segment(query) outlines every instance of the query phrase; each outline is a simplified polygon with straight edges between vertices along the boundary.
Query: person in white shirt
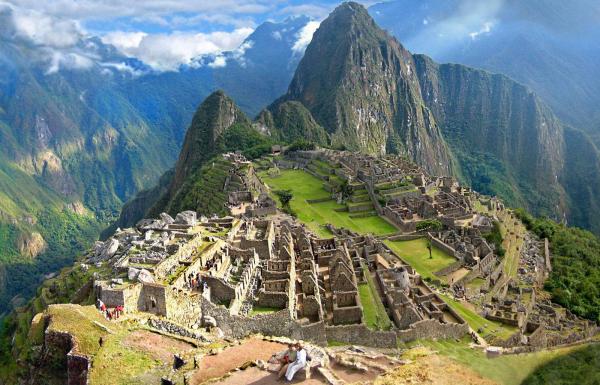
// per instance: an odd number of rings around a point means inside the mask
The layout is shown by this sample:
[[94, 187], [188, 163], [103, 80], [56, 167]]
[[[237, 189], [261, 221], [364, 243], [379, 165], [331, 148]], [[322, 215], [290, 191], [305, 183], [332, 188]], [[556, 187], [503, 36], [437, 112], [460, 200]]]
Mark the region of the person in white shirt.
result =
[[298, 342], [296, 345], [297, 354], [296, 352], [296, 360], [289, 364], [287, 369], [285, 377], [288, 382], [292, 380], [294, 376], [298, 371], [306, 366], [307, 360], [307, 353], [305, 349], [301, 346]]

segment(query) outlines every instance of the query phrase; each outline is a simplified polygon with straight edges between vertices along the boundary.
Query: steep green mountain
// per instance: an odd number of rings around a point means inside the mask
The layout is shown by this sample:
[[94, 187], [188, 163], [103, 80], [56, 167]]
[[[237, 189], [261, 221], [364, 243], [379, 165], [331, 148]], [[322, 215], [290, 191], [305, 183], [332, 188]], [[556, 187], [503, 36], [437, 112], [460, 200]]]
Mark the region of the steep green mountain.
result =
[[452, 163], [446, 144], [431, 113], [423, 102], [412, 56], [399, 43], [378, 27], [362, 6], [355, 3], [343, 3], [319, 27], [299, 64], [287, 93], [268, 109], [276, 116], [281, 113], [280, 103], [293, 100], [302, 103], [310, 112], [316, 121], [330, 134], [332, 145], [374, 154], [382, 154], [387, 152], [402, 153], [421, 163], [434, 173], [449, 173]]
[[[434, 172], [446, 173], [451, 172], [483, 193], [502, 196], [511, 206], [524, 206], [537, 215], [547, 215], [600, 233], [600, 222], [589, 208], [598, 207], [600, 188], [600, 175], [594, 172], [598, 169], [598, 150], [586, 135], [561, 123], [551, 110], [528, 88], [504, 76], [455, 64], [438, 64], [426, 56], [410, 54], [394, 39], [377, 26], [362, 6], [355, 3], [343, 3], [321, 24], [298, 67], [287, 93], [268, 108], [275, 126], [271, 131], [285, 139], [297, 137], [298, 128], [277, 124], [281, 103], [295, 101], [301, 103], [329, 134], [332, 145], [372, 153], [399, 153], [404, 154]], [[301, 108], [298, 119], [287, 117], [281, 121], [309, 121]]]
[[152, 189], [142, 192], [124, 206], [119, 219], [103, 233], [107, 235], [116, 227], [126, 227], [134, 224], [140, 219], [147, 216], [156, 216], [164, 211], [174, 214], [184, 210], [192, 209], [207, 215], [225, 213], [223, 204], [226, 198], [223, 188], [230, 167], [227, 162], [216, 156], [222, 153], [232, 151], [241, 151], [249, 156], [258, 156], [270, 149], [271, 140], [253, 127], [251, 122], [231, 98], [219, 89], [207, 97], [199, 106], [188, 129], [178, 160], [174, 168], [161, 177], [160, 183]]
[[433, 114], [458, 161], [462, 175], [476, 190], [488, 194], [500, 194], [513, 205], [527, 207], [539, 214], [555, 216], [565, 211], [566, 207], [564, 187], [557, 183], [549, 183], [563, 173], [565, 148], [562, 125], [547, 106], [542, 103], [538, 97], [525, 87], [502, 75], [498, 75], [460, 65], [448, 64], [438, 65], [424, 55], [414, 55], [415, 62], [425, 101]]
[[227, 129], [235, 124], [250, 126], [250, 122], [243, 112], [236, 106], [235, 102], [219, 90], [213, 93], [204, 100], [197, 110], [187, 131], [179, 157], [175, 167], [175, 172], [170, 190], [172, 196], [180, 188], [186, 178], [202, 164], [216, 153], [219, 145], [219, 140]]
[[267, 133], [275, 138], [292, 142], [298, 140], [307, 140], [320, 145], [327, 145], [329, 141], [329, 135], [322, 126], [317, 123], [311, 114], [302, 103], [295, 101], [285, 101], [274, 105], [269, 108], [262, 111], [257, 118], [257, 127], [263, 132]]
[[558, 0], [509, 0], [480, 3], [461, 0], [395, 0], [372, 5], [368, 10], [379, 25], [388, 30], [413, 52], [427, 54], [439, 62], [459, 63], [504, 74], [531, 88], [549, 105], [562, 121], [575, 126], [598, 138], [600, 134], [600, 114], [597, 107], [600, 103], [600, 77], [596, 76], [600, 69], [600, 2], [593, 0], [580, 0], [567, 2]]

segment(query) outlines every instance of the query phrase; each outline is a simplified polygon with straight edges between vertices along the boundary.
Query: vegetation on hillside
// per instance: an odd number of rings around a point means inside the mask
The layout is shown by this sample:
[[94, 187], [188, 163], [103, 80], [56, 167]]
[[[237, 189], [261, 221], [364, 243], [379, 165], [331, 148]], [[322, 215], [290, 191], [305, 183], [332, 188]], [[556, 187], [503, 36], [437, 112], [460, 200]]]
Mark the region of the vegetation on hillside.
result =
[[590, 232], [577, 228], [559, 224], [547, 218], [535, 218], [520, 208], [514, 211], [528, 229], [541, 238], [548, 238], [550, 242], [552, 271], [544, 286], [552, 295], [553, 300], [578, 315], [600, 323], [600, 239]]
[[241, 151], [244, 156], [249, 159], [256, 159], [271, 152], [271, 145], [273, 144], [272, 140], [259, 132], [249, 125], [241, 123], [236, 123], [227, 129], [219, 139], [218, 144], [219, 152], [230, 152]]
[[483, 235], [487, 241], [495, 246], [495, 250], [497, 255], [501, 257], [505, 255], [506, 251], [502, 245], [503, 241], [500, 224], [497, 220], [493, 222], [492, 230], [488, 233]]
[[[53, 272], [73, 263], [75, 257], [88, 248], [96, 237], [100, 227], [96, 221], [90, 217], [81, 216], [66, 210], [47, 209], [40, 212], [37, 216], [38, 223], [30, 228], [22, 229], [15, 225], [0, 223], [0, 248], [4, 259], [0, 273], [0, 282], [2, 286], [0, 292], [0, 314], [10, 310], [13, 304], [18, 305], [23, 299], [27, 299], [33, 294], [40, 283], [43, 275]], [[20, 257], [15, 245], [15, 239], [21, 231], [32, 231], [32, 228], [40, 232], [47, 245], [45, 251], [34, 259], [24, 259]]]

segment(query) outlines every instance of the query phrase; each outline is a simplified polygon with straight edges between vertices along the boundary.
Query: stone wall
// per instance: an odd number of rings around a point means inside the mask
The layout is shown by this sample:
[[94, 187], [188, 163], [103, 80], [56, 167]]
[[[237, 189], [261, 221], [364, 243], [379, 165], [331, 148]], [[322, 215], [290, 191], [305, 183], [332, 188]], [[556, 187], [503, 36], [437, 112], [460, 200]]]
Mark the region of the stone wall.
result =
[[329, 341], [335, 341], [350, 344], [354, 344], [384, 348], [397, 348], [397, 334], [393, 331], [375, 331], [368, 328], [363, 324], [359, 325], [349, 325], [327, 326], [325, 327], [326, 339]]
[[227, 302], [231, 301], [236, 298], [235, 288], [232, 286], [222, 281], [222, 279], [210, 276], [204, 276], [203, 279], [207, 284], [211, 291], [211, 298], [216, 302]]
[[428, 319], [417, 322], [411, 325], [409, 329], [396, 331], [399, 342], [408, 342], [420, 339], [444, 339], [451, 338], [458, 339], [469, 333], [469, 328], [466, 322], [461, 324], [449, 323], [444, 324], [432, 319]]
[[424, 234], [399, 234], [401, 235], [396, 235], [388, 237], [387, 239], [391, 241], [407, 241], [419, 239], [424, 237], [426, 235]]
[[288, 298], [287, 291], [283, 292], [269, 292], [261, 291], [259, 294], [258, 305], [265, 307], [277, 308], [281, 309], [286, 308], [288, 302]]
[[73, 336], [69, 333], [52, 330], [47, 330], [44, 337], [44, 352], [47, 360], [57, 362], [62, 362], [66, 364], [67, 376], [67, 385], [88, 385], [88, 375], [91, 365], [90, 360], [87, 356], [77, 353], [77, 342]]
[[454, 272], [460, 269], [463, 265], [463, 263], [459, 261], [456, 261], [450, 265], [438, 271], [434, 272], [434, 275], [439, 276], [444, 276]]
[[429, 234], [429, 235], [432, 245], [443, 251], [451, 256], [455, 257], [455, 253], [456, 253], [455, 249], [445, 243], [439, 239]]
[[167, 307], [167, 302], [166, 287], [158, 284], [143, 283], [138, 301], [138, 310], [144, 311], [163, 316], [168, 316]]
[[205, 341], [206, 339], [202, 334], [177, 324], [168, 320], [155, 318], [150, 318], [148, 321], [148, 326], [159, 331], [176, 335], [183, 337], [190, 338], [202, 341]]
[[195, 324], [198, 324], [201, 317], [201, 307], [200, 294], [194, 293], [190, 294], [174, 289], [167, 292], [167, 312], [169, 319], [176, 321], [178, 323], [187, 327], [191, 327]]
[[276, 214], [277, 210], [276, 206], [268, 206], [266, 207], [259, 207], [251, 208], [246, 210], [246, 215], [251, 218], [266, 216], [272, 215]]
[[239, 339], [249, 335], [258, 333], [266, 335], [285, 336], [290, 336], [293, 330], [297, 327], [296, 322], [292, 319], [290, 310], [286, 309], [270, 314], [260, 314], [250, 317], [231, 315], [225, 307], [216, 305], [202, 296], [202, 304], [203, 314], [214, 317], [218, 325], [227, 337]]

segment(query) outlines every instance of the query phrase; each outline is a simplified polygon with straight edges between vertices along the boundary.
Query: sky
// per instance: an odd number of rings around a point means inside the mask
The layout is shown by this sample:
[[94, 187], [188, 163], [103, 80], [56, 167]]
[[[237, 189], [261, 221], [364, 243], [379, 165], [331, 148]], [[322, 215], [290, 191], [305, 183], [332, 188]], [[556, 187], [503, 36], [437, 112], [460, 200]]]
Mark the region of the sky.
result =
[[[126, 55], [138, 58], [158, 70], [174, 70], [181, 64], [186, 64], [199, 55], [216, 54], [238, 48], [257, 26], [266, 21], [278, 22], [290, 17], [305, 15], [314, 20], [298, 36], [300, 46], [307, 45], [318, 24], [340, 2], [327, 0], [304, 1], [292, 0], [250, 0], [246, 1], [226, 0], [155, 0], [135, 1], [105, 0], [0, 0], [0, 13], [9, 11], [17, 34], [52, 52], [55, 57], [55, 70], [69, 61], [74, 66], [89, 64], [85, 57], [80, 57], [82, 53], [69, 50], [84, 36], [94, 35], [101, 37], [103, 42], [113, 45]], [[374, 1], [362, 1], [367, 7]]]

